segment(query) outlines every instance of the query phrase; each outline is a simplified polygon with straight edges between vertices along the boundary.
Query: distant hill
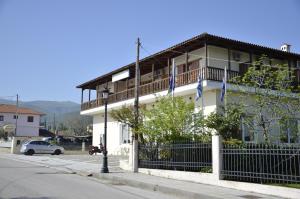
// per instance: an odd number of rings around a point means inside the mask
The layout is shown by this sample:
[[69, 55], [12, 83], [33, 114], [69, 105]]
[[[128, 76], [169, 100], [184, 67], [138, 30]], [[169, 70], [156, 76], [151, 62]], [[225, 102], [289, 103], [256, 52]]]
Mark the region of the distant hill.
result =
[[[80, 104], [74, 102], [68, 101], [20, 101], [19, 104], [22, 107], [30, 108], [32, 109], [46, 114], [46, 115], [42, 117], [41, 122], [46, 122], [48, 126], [49, 125], [53, 125], [55, 120], [55, 122], [56, 126], [60, 123], [65, 123], [66, 120], [70, 120], [73, 118], [78, 118], [80, 113]], [[4, 99], [0, 99], [0, 104], [16, 104], [16, 102], [14, 101]]]

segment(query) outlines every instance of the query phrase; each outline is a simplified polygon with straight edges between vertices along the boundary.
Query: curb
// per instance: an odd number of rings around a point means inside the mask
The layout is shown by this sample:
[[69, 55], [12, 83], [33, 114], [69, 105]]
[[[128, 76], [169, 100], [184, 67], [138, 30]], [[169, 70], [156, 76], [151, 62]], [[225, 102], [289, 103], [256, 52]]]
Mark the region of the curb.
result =
[[206, 195], [205, 194], [197, 193], [185, 190], [178, 189], [160, 185], [158, 184], [148, 183], [140, 181], [135, 180], [131, 180], [124, 177], [112, 176], [109, 174], [92, 173], [79, 171], [78, 170], [77, 174], [83, 176], [87, 176], [92, 177], [110, 182], [117, 185], [120, 184], [128, 185], [129, 186], [146, 190], [152, 191], [156, 191], [161, 193], [170, 195], [175, 196], [180, 198], [184, 198], [197, 199], [201, 198], [212, 199], [220, 199], [219, 197], [215, 197]]

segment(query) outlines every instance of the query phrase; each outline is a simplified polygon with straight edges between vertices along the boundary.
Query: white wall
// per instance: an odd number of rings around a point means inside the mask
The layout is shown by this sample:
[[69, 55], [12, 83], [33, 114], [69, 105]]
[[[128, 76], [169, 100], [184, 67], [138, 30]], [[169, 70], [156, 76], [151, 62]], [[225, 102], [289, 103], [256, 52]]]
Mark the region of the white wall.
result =
[[[242, 63], [249, 63], [250, 61], [250, 54], [246, 52], [238, 51], [230, 51], [231, 55], [231, 60], [230, 65], [231, 70], [235, 71], [239, 71], [239, 65]], [[233, 56], [232, 54], [235, 52], [240, 54], [240, 60], [233, 60]]]
[[[107, 146], [108, 154], [118, 154], [123, 153], [119, 150], [123, 150], [124, 147], [129, 147], [129, 145], [127, 144], [120, 144], [121, 136], [121, 130], [120, 125], [122, 125], [118, 122], [113, 120], [108, 113], [107, 135]], [[93, 115], [93, 146], [99, 146], [100, 142], [100, 134], [102, 135], [104, 132], [104, 113], [100, 113], [98, 114]], [[216, 110], [216, 105], [217, 97], [216, 95], [217, 91], [215, 90], [209, 90], [204, 92], [204, 114], [207, 115], [212, 112]], [[191, 94], [182, 95], [187, 102], [194, 102], [196, 96], [195, 89], [192, 90], [195, 91]], [[195, 110], [198, 111], [202, 108], [201, 101], [203, 100], [199, 99], [195, 104]], [[146, 103], [146, 107], [148, 108], [152, 108], [153, 101], [148, 103]]]
[[[116, 154], [120, 144], [120, 123], [116, 121], [114, 121], [108, 114], [107, 133], [107, 150], [109, 154]], [[100, 135], [103, 136], [104, 132], [104, 114], [98, 114], [93, 116], [93, 146], [98, 146], [99, 148], [100, 140]], [[104, 139], [103, 142], [101, 143], [104, 143]]]
[[[32, 115], [20, 114], [18, 115], [17, 128], [17, 136], [39, 136], [39, 130], [40, 116], [38, 115]], [[15, 114], [9, 113], [0, 113], [0, 115], [3, 115], [4, 117], [4, 121], [0, 121], [0, 126], [2, 126], [8, 124], [16, 124], [16, 120], [13, 118]], [[28, 116], [33, 116], [34, 118], [33, 122], [28, 122], [27, 120]]]
[[[205, 48], [203, 47], [204, 48], [200, 48], [195, 50], [188, 53], [188, 62], [195, 61], [193, 60], [201, 59], [199, 64], [204, 66], [205, 62]], [[186, 56], [187, 55], [183, 54], [177, 57], [175, 57], [175, 63], [177, 66], [183, 64], [187, 63], [186, 62]]]
[[226, 66], [228, 69], [228, 50], [225, 48], [218, 47], [216, 46], [209, 45], [207, 46], [208, 54], [208, 66], [215, 67], [215, 68], [219, 68], [223, 69]]

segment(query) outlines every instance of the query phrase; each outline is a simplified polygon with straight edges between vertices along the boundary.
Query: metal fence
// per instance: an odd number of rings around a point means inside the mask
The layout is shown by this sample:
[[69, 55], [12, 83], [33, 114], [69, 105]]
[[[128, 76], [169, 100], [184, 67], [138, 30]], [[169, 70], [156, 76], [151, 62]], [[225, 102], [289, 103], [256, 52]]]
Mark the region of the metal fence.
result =
[[190, 171], [194, 171], [211, 172], [212, 160], [212, 144], [208, 143], [196, 142], [188, 141], [186, 142], [179, 142], [168, 144], [150, 143], [143, 145], [139, 145], [139, 167], [142, 168], [160, 169], [173, 170]]
[[[57, 145], [64, 147], [65, 150], [70, 151], [81, 151], [82, 149], [82, 143], [62, 143]], [[85, 151], [87, 151], [89, 147], [89, 146], [86, 142], [85, 147]]]
[[241, 181], [259, 183], [273, 184], [280, 183], [300, 183], [300, 146], [276, 145], [254, 144], [246, 144], [241, 146], [231, 145], [226, 145], [226, 143], [221, 151], [223, 155], [223, 167], [221, 172], [224, 180], [228, 180]]

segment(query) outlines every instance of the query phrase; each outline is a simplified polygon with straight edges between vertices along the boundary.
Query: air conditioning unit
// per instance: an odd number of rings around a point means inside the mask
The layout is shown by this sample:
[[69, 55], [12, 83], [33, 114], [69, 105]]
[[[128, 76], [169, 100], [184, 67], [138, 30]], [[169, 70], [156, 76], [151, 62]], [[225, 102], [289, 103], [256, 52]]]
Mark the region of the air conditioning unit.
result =
[[240, 59], [241, 55], [239, 52], [233, 51], [232, 54], [232, 59], [235, 61], [240, 61], [241, 57]]

